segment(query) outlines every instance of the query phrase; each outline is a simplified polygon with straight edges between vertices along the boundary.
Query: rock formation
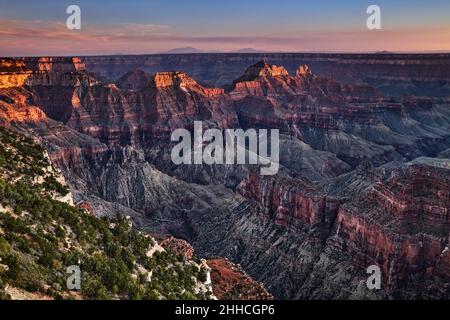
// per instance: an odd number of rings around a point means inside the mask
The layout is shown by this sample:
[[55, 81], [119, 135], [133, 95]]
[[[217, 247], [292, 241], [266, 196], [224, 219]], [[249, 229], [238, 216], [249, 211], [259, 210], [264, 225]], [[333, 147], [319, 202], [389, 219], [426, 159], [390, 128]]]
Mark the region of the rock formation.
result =
[[[48, 151], [52, 161], [64, 174], [81, 209], [102, 216], [114, 216], [118, 211], [132, 218], [136, 227], [164, 236], [167, 246], [183, 254], [185, 261], [192, 258], [192, 245], [198, 255], [211, 259], [212, 276], [223, 288], [214, 293], [219, 297], [240, 298], [269, 297], [264, 287], [277, 298], [339, 299], [354, 298], [374, 299], [399, 298], [449, 298], [449, 198], [450, 100], [440, 97], [447, 89], [448, 55], [438, 55], [312, 55], [289, 54], [246, 55], [211, 55], [206, 56], [176, 55], [168, 63], [165, 56], [0, 59], [0, 114], [1, 124], [34, 136]], [[174, 165], [170, 160], [170, 133], [179, 127], [191, 130], [195, 120], [202, 120], [208, 128], [275, 128], [280, 130], [280, 173], [270, 177], [260, 176], [254, 167], [245, 165]], [[371, 291], [366, 286], [366, 267], [377, 264], [382, 272], [382, 290]], [[286, 67], [271, 65], [268, 61], [288, 61]], [[383, 94], [390, 91], [409, 95], [389, 97]], [[249, 290], [241, 295], [234, 290], [243, 286]], [[222, 61], [237, 59], [226, 68]], [[206, 84], [227, 84], [222, 87], [212, 87]], [[410, 95], [427, 92], [428, 97]], [[446, 82], [436, 87], [429, 86], [440, 81]]]
[[273, 296], [267, 292], [264, 286], [250, 278], [240, 266], [233, 263], [226, 259], [212, 259], [207, 261], [208, 266], [211, 268], [211, 278], [213, 286], [213, 293], [218, 299], [231, 300], [272, 300]]
[[242, 75], [243, 69], [264, 59], [267, 63], [284, 66], [289, 73], [294, 74], [299, 65], [307, 65], [319, 76], [346, 84], [363, 84], [372, 86], [377, 88], [385, 94], [400, 96], [405, 93], [438, 97], [444, 97], [450, 94], [449, 78], [450, 70], [450, 54], [388, 54], [382, 53], [364, 54], [286, 53], [248, 53], [244, 54], [234, 53], [200, 54], [125, 56], [89, 57], [82, 58], [88, 69], [104, 77], [115, 80], [130, 70], [138, 68], [150, 73], [162, 71], [182, 70], [191, 75], [199, 81], [205, 82], [212, 86], [221, 86], [229, 84]]

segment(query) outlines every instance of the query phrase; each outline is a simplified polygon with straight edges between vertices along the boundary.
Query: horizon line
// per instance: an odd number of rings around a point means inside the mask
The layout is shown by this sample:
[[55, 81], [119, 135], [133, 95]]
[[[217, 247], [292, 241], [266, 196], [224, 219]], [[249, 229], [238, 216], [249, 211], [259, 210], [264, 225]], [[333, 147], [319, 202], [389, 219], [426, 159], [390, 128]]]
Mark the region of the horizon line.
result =
[[251, 52], [241, 52], [237, 51], [218, 51], [216, 52], [212, 51], [185, 53], [172, 53], [166, 52], [144, 53], [105, 53], [93, 54], [47, 55], [6, 55], [4, 56], [0, 55], [0, 58], [23, 58], [56, 57], [90, 57], [113, 56], [147, 56], [168, 55], [166, 56], [175, 55], [202, 55], [225, 54], [252, 55], [288, 54], [312, 54], [335, 55], [337, 54], [350, 55], [411, 55], [430, 54], [428, 55], [450, 54], [450, 50], [446, 50], [404, 51], [376, 51], [378, 52], [370, 51], [271, 51]]

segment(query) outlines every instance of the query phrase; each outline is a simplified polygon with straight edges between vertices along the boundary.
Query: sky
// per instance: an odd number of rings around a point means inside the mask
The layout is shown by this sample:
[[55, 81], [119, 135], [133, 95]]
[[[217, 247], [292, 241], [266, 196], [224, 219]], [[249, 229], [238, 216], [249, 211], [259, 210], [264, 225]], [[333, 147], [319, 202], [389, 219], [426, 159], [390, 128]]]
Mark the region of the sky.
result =
[[[206, 0], [137, 0], [119, 1], [115, 0], [77, 1], [56, 0], [52, 1], [40, 0], [0, 0], [0, 56], [84, 55], [157, 53], [179, 47], [192, 47], [209, 52], [235, 51], [244, 48], [253, 48], [258, 50], [288, 52], [370, 52], [383, 51], [408, 52], [450, 52], [450, 0], [372, 0], [316, 0], [312, 1], [296, 0], [228, 0], [224, 1]], [[69, 5], [78, 5], [81, 10], [81, 30], [69, 30], [66, 25], [67, 16], [66, 9]], [[366, 25], [368, 5], [377, 4], [381, 10], [381, 30], [369, 30]]]

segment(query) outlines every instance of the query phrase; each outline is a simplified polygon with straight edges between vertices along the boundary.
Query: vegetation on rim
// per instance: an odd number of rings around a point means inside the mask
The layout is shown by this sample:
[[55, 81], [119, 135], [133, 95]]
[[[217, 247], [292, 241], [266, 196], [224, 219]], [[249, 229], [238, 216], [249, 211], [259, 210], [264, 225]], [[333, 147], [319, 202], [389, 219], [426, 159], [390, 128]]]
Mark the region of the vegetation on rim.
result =
[[[42, 148], [31, 139], [0, 127], [0, 299], [8, 299], [7, 286], [53, 298], [118, 299], [209, 299], [209, 291], [199, 289], [206, 278], [204, 269], [193, 261], [185, 261], [180, 257], [166, 250], [147, 253], [157, 244], [152, 237], [134, 229], [126, 218], [118, 216], [112, 220], [96, 218], [85, 211], [55, 199], [55, 195], [64, 196], [70, 191], [57, 178], [57, 173], [51, 169], [51, 165]], [[79, 265], [82, 273], [80, 292], [68, 291], [66, 284], [68, 274], [65, 269], [71, 265]]]

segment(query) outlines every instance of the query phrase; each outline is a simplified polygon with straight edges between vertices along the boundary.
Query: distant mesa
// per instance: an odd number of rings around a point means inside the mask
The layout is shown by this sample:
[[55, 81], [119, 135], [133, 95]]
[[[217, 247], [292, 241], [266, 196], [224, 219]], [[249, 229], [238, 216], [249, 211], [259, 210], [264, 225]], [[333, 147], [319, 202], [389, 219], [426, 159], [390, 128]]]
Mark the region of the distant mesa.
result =
[[379, 54], [395, 54], [395, 52], [384, 50], [380, 51], [377, 51], [374, 53]]
[[234, 52], [239, 53], [267, 53], [270, 51], [261, 50], [253, 48], [244, 48], [240, 49]]
[[188, 47], [184, 47], [176, 48], [165, 51], [160, 52], [160, 54], [185, 54], [206, 53], [220, 53], [218, 52], [227, 53], [269, 53], [269, 51], [262, 50], [248, 47], [249, 48], [243, 48], [235, 50], [204, 50], [193, 47], [187, 46]]
[[180, 47], [182, 48], [177, 48], [171, 49], [167, 51], [161, 52], [159, 53], [166, 54], [186, 54], [199, 53], [203, 53], [206, 51], [192, 47]]

